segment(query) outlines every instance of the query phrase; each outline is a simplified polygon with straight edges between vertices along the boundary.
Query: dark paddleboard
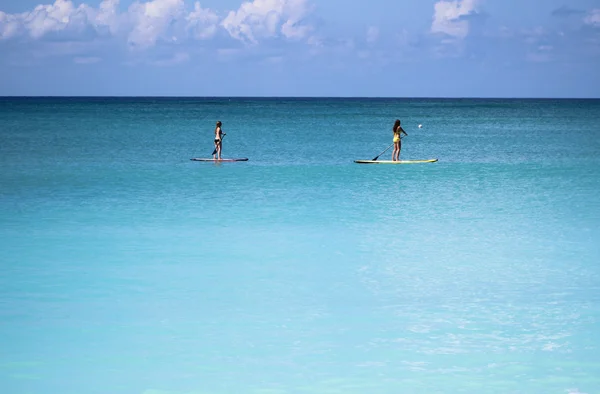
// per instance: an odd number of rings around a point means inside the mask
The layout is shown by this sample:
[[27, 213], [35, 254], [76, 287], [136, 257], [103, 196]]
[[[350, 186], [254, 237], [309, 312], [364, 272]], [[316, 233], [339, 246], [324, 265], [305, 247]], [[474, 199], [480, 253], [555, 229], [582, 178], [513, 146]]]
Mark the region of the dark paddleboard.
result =
[[244, 161], [248, 161], [248, 158], [242, 158], [222, 159], [202, 158], [191, 158], [190, 160], [194, 161], [207, 162], [233, 162]]

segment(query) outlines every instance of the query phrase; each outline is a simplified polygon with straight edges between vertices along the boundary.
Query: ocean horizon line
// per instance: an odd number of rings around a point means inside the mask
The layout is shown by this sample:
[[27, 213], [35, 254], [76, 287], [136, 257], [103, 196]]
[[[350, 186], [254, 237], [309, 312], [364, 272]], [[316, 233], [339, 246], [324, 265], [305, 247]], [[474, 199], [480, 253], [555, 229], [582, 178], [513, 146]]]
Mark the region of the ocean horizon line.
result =
[[558, 97], [500, 96], [404, 96], [400, 97], [394, 96], [253, 96], [235, 95], [229, 96], [225, 95], [219, 96], [210, 95], [204, 96], [179, 95], [94, 95], [0, 95], [0, 99], [254, 99], [304, 99], [311, 100], [315, 99], [319, 100], [328, 99], [353, 100], [586, 100], [591, 101], [600, 100], [600, 97]]

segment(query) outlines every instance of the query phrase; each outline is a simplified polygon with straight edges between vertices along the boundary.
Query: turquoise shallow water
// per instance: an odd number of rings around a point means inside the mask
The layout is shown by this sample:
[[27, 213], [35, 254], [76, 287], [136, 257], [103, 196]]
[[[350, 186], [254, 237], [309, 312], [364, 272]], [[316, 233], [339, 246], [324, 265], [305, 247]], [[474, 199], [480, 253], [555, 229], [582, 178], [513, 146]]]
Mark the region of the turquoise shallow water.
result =
[[[0, 165], [0, 392], [15, 393], [221, 394], [226, 393], [600, 393], [600, 356], [600, 100], [202, 99], [39, 99], [0, 99]], [[404, 139], [402, 159], [439, 158], [438, 163], [406, 166], [354, 165], [353, 159], [372, 159], [390, 144], [393, 120], [400, 117], [409, 136]], [[192, 162], [188, 158], [211, 156], [213, 122], [223, 120], [225, 157], [249, 157], [249, 162], [217, 164]]]

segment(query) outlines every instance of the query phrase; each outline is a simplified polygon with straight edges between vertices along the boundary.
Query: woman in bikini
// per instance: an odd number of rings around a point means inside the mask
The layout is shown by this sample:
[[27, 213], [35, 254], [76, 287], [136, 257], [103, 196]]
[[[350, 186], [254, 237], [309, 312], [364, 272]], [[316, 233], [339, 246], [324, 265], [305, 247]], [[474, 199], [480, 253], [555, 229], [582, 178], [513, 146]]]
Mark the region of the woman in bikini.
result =
[[392, 161], [399, 161], [400, 152], [401, 148], [401, 134], [407, 135], [407, 133], [403, 130], [401, 126], [400, 127], [401, 122], [398, 118], [394, 123], [393, 130], [393, 138], [394, 148], [392, 156]]
[[[222, 131], [221, 126], [222, 125], [221, 121], [217, 121], [215, 131], [214, 130], [215, 135], [214, 139], [215, 149], [213, 153], [213, 159], [221, 160], [222, 140], [224, 135], [227, 135]], [[216, 158], [215, 156], [216, 153]]]

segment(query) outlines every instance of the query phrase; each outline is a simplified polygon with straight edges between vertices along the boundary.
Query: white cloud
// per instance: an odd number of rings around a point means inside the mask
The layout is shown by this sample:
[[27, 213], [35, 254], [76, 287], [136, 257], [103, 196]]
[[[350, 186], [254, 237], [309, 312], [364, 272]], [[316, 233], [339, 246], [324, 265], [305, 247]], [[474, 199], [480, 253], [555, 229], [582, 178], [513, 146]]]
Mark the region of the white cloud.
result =
[[116, 8], [120, 0], [103, 0], [97, 10], [83, 3], [76, 8], [71, 0], [56, 0], [53, 4], [36, 6], [32, 11], [18, 14], [7, 14], [0, 11], [0, 39], [9, 39], [21, 35], [25, 35], [35, 39], [40, 39], [51, 34], [62, 34], [73, 39], [79, 39], [83, 33], [87, 32], [101, 34], [106, 30], [113, 33], [116, 28]]
[[246, 42], [257, 43], [260, 38], [270, 38], [278, 36], [280, 32], [285, 37], [291, 39], [301, 39], [306, 37], [312, 28], [307, 25], [300, 24], [310, 11], [308, 5], [307, 0], [254, 0], [251, 2], [246, 2], [241, 5], [237, 11], [230, 11], [221, 24], [233, 38]]
[[441, 0], [436, 3], [434, 7], [435, 11], [431, 28], [431, 33], [441, 33], [459, 39], [465, 38], [469, 32], [470, 23], [467, 18], [477, 12], [480, 0], [456, 0], [452, 1], [446, 0]]
[[115, 35], [118, 30], [119, 26], [119, 17], [117, 11], [120, 1], [121, 0], [103, 0], [100, 4], [97, 14], [95, 19], [97, 28], [107, 27], [110, 33]]
[[19, 34], [19, 33], [22, 28], [22, 24], [16, 16], [4, 13], [5, 12], [0, 11], [0, 39], [8, 39], [13, 37]]
[[132, 49], [146, 49], [154, 46], [159, 42], [179, 42], [186, 37], [201, 40], [213, 38], [221, 27], [233, 38], [246, 42], [257, 43], [260, 39], [278, 37], [297, 40], [307, 38], [314, 28], [303, 22], [312, 10], [307, 0], [256, 0], [243, 2], [237, 10], [229, 12], [221, 22], [219, 16], [211, 10], [202, 8], [199, 2], [195, 2], [191, 10], [186, 9], [187, 0], [137, 0], [121, 13], [119, 11], [120, 0], [102, 0], [96, 8], [87, 4], [75, 5], [73, 0], [54, 0], [53, 4], [39, 5], [30, 11], [18, 14], [8, 14], [0, 11], [0, 41], [24, 36], [36, 40], [48, 37], [57, 37], [63, 40], [87, 41], [102, 37], [115, 37], [126, 40]]
[[595, 27], [600, 27], [600, 9], [595, 9], [591, 11], [590, 11], [588, 15], [584, 18], [584, 23]]
[[312, 31], [312, 27], [308, 25], [301, 25], [302, 20], [310, 13], [311, 9], [306, 0], [288, 0], [285, 4], [284, 13], [288, 18], [281, 28], [281, 32], [286, 38], [293, 39], [302, 39], [308, 36], [308, 34]]
[[154, 46], [159, 38], [166, 38], [170, 28], [174, 22], [181, 18], [185, 12], [185, 5], [183, 0], [153, 0], [146, 2], [141, 2], [137, 1], [129, 7], [128, 14], [129, 19], [132, 25], [132, 29], [128, 36], [128, 43], [135, 48], [145, 49], [149, 47]]
[[34, 38], [39, 38], [48, 33], [62, 30], [67, 28], [72, 18], [81, 23], [81, 20], [86, 17], [85, 12], [85, 6], [80, 6], [77, 10], [71, 1], [65, 0], [58, 0], [52, 5], [39, 5], [30, 13], [26, 14], [22, 14], [24, 24], [30, 34]]
[[126, 16], [129, 32], [127, 40], [131, 47], [137, 49], [146, 49], [155, 45], [160, 40], [167, 42], [176, 42], [188, 35], [196, 39], [207, 39], [215, 35], [219, 18], [211, 9], [203, 9], [198, 1], [194, 3], [194, 9], [188, 14], [184, 0], [153, 0], [142, 2], [138, 0], [129, 7]]
[[202, 9], [199, 2], [196, 2], [194, 10], [186, 18], [187, 24], [187, 28], [196, 39], [206, 39], [212, 37], [216, 32], [219, 19], [217, 15], [209, 9]]
[[48, 33], [65, 29], [70, 22], [72, 16], [77, 11], [81, 11], [83, 7], [76, 10], [72, 2], [65, 0], [58, 0], [52, 5], [38, 5], [33, 11], [14, 15], [5, 15], [4, 19], [8, 22], [6, 26], [2, 23], [2, 36], [8, 38], [16, 35], [20, 33], [27, 33], [34, 38], [39, 38]]

